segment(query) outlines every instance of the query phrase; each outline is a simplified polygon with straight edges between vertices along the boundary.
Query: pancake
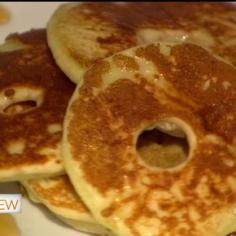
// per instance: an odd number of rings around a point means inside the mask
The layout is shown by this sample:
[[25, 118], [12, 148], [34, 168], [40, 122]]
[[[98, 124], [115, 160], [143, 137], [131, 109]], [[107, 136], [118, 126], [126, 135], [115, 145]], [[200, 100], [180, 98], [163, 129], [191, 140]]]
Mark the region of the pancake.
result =
[[[69, 104], [64, 123], [62, 151], [66, 170], [76, 190], [98, 221], [119, 236], [141, 236], [145, 235], [160, 236], [207, 236], [211, 235], [224, 236], [236, 230], [236, 216], [235, 212], [236, 198], [236, 86], [236, 69], [231, 65], [210, 54], [207, 50], [194, 44], [182, 43], [155, 43], [129, 49], [97, 62], [85, 73], [82, 84], [75, 91]], [[149, 163], [141, 157], [137, 149], [137, 144], [139, 137], [144, 131], [160, 129], [169, 131], [181, 130], [188, 142], [189, 149], [186, 159], [174, 166], [162, 168]]]
[[61, 71], [55, 63], [47, 46], [46, 33], [44, 29], [30, 31], [20, 34], [14, 34], [8, 37], [4, 45], [0, 46], [0, 128], [1, 132], [0, 143], [0, 181], [8, 181], [52, 175], [56, 175], [64, 173], [60, 152], [60, 146], [62, 134], [62, 124], [66, 107], [74, 89], [74, 86]]
[[22, 183], [26, 190], [31, 200], [34, 202], [43, 204], [60, 219], [66, 223], [70, 225], [76, 229], [81, 231], [93, 233], [100, 235], [113, 235], [110, 231], [106, 229], [102, 226], [97, 223], [89, 211], [80, 198], [76, 193], [73, 188], [67, 176], [63, 174], [63, 176], [47, 178], [43, 179], [23, 181]]
[[78, 83], [88, 66], [98, 60], [114, 54], [114, 53], [137, 45], [159, 41], [182, 42], [188, 42], [195, 43], [212, 51], [236, 65], [235, 54], [236, 56], [236, 14], [235, 7], [229, 4], [193, 3], [185, 3], [183, 4], [175, 3], [109, 3], [86, 3], [80, 4], [70, 3], [61, 5], [55, 12], [48, 23], [47, 32], [49, 46], [58, 65], [73, 82]]

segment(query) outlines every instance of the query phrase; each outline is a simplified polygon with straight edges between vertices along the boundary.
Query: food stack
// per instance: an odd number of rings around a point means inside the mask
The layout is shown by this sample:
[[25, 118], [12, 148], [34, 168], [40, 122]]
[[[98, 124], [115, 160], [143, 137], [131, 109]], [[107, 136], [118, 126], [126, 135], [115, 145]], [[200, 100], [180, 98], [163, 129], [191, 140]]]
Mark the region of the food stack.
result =
[[1, 106], [0, 123], [1, 136], [0, 153], [0, 182], [19, 181], [27, 191], [30, 199], [43, 204], [58, 217], [78, 230], [103, 235], [132, 236], [220, 236], [233, 235], [236, 230], [236, 216], [234, 210], [236, 203], [236, 30], [236, 8], [229, 4], [203, 3], [146, 3], [69, 3], [60, 6], [51, 17], [46, 29], [35, 29], [21, 34], [15, 33], [9, 36], [0, 48], [0, 102]]

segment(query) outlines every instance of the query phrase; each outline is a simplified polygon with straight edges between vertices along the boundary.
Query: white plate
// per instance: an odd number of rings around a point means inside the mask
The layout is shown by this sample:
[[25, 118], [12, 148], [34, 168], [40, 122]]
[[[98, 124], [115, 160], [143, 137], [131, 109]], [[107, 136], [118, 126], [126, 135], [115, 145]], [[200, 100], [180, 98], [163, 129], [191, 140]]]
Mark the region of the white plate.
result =
[[[83, 236], [88, 235], [79, 232], [69, 227], [61, 222], [44, 207], [38, 204], [33, 204], [23, 197], [22, 208], [22, 212], [17, 214], [13, 215], [16, 220], [21, 231], [22, 236], [50, 236], [54, 235], [61, 236]], [[63, 2], [60, 2], [16, 2], [2, 2], [0, 3], [7, 7], [11, 14], [11, 20], [8, 24], [4, 25], [0, 25], [0, 42], [2, 43], [7, 35], [10, 33], [26, 31], [33, 28], [40, 28], [45, 27], [48, 20], [50, 16], [57, 6]], [[20, 192], [16, 183], [7, 184], [0, 184], [0, 193], [18, 193]], [[0, 233], [0, 236], [5, 236]]]

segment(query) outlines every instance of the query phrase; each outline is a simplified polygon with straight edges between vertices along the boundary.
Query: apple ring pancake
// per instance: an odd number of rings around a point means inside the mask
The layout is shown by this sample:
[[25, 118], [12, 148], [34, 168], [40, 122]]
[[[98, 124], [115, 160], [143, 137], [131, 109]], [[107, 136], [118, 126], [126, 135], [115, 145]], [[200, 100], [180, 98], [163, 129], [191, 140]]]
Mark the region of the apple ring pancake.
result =
[[8, 181], [62, 174], [64, 170], [62, 163], [60, 151], [60, 147], [62, 135], [62, 125], [67, 104], [74, 90], [74, 86], [55, 64], [47, 45], [46, 34], [45, 30], [34, 30], [19, 34], [15, 34], [8, 37], [5, 44], [0, 47], [0, 128], [1, 132], [0, 143], [0, 181]]
[[[141, 236], [145, 235], [160, 236], [206, 236], [211, 235], [224, 236], [236, 230], [236, 105], [236, 70], [233, 66], [214, 56], [203, 48], [194, 44], [180, 43], [154, 43], [125, 50], [110, 57], [97, 62], [85, 73], [83, 81], [74, 93], [67, 110], [64, 126], [63, 139], [63, 157], [65, 161], [65, 167], [76, 190], [99, 222], [109, 228], [119, 236]], [[137, 143], [143, 132], [157, 129], [172, 135], [183, 136], [187, 140], [189, 148], [186, 159], [172, 166], [157, 166], [142, 157], [137, 149]], [[156, 153], [157, 157], [162, 154]]]

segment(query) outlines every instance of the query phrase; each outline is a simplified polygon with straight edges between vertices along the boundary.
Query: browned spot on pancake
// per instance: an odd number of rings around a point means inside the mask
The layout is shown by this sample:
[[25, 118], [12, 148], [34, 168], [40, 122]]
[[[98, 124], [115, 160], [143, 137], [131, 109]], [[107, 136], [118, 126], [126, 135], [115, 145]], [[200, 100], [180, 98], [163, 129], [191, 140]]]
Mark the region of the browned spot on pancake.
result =
[[206, 16], [218, 16], [223, 13], [227, 13], [233, 10], [234, 10], [234, 6], [227, 4], [218, 3], [220, 4], [201, 3], [198, 3], [194, 2], [196, 3], [187, 3], [183, 4], [173, 3], [160, 3], [162, 9], [172, 20], [178, 24], [178, 27], [184, 28], [186, 29], [197, 28], [203, 24], [204, 24], [204, 21], [203, 17]]
[[88, 210], [86, 206], [85, 206], [80, 198], [75, 191], [70, 182], [67, 176], [62, 176], [58, 177], [54, 177], [50, 178], [48, 182], [35, 181], [33, 180], [29, 182], [30, 186], [37, 195], [41, 198], [46, 201], [53, 207], [66, 208], [80, 212], [88, 212]]
[[230, 45], [232, 46], [228, 46], [221, 48], [218, 49], [217, 53], [224, 58], [229, 59], [230, 62], [234, 65], [236, 65], [236, 45]]
[[215, 21], [208, 19], [210, 20], [207, 20], [202, 23], [202, 27], [208, 30], [216, 39], [221, 36], [222, 37], [223, 35], [227, 35], [230, 30], [232, 30], [232, 28], [228, 26], [226, 26], [226, 25], [219, 22], [213, 22]]
[[70, 56], [76, 60], [81, 66], [86, 67], [90, 66], [91, 63], [90, 60], [86, 59], [87, 58], [82, 55], [76, 52], [74, 48], [71, 48], [69, 47], [67, 48], [70, 53]]
[[110, 67], [110, 66], [109, 62], [105, 61], [98, 61], [97, 63], [92, 66], [92, 70], [89, 70], [85, 75], [85, 79], [83, 80], [87, 81], [85, 83], [89, 86], [96, 88], [96, 87], [98, 88], [103, 83], [102, 79], [102, 75], [109, 71]]
[[[197, 149], [195, 154], [197, 158], [193, 161], [192, 165], [194, 165], [196, 169], [196, 170], [200, 175], [203, 171], [207, 171], [215, 173], [221, 178], [219, 181], [223, 186], [224, 180], [227, 176], [234, 176], [235, 171], [236, 167], [235, 156], [229, 152], [228, 148], [223, 144], [222, 145], [209, 142], [205, 142], [203, 143], [199, 143], [198, 149]], [[228, 158], [227, 159], [232, 161], [232, 165], [228, 165], [227, 162], [224, 162], [224, 158]], [[217, 187], [218, 191], [224, 191], [224, 189], [219, 186]], [[198, 181], [193, 179], [192, 186], [196, 186], [193, 183]]]
[[7, 97], [13, 97], [15, 93], [15, 90], [13, 89], [7, 89], [4, 91], [4, 95]]
[[135, 60], [131, 57], [123, 55], [117, 54], [119, 55], [114, 55], [113, 60], [117, 66], [121, 68], [121, 69], [125, 68], [123, 69], [127, 69], [138, 70], [139, 68], [139, 66]]
[[[10, 168], [18, 168], [21, 166], [33, 165], [47, 162], [50, 160], [55, 160], [58, 158], [52, 155], [39, 154], [40, 150], [44, 148], [50, 148], [55, 149], [61, 138], [61, 133], [53, 134], [48, 133], [47, 126], [52, 123], [62, 123], [67, 105], [67, 103], [75, 87], [66, 77], [55, 64], [47, 45], [46, 35], [45, 30], [35, 30], [20, 34], [14, 34], [8, 38], [15, 39], [25, 43], [31, 46], [29, 48], [0, 54], [0, 69], [2, 73], [0, 75], [0, 92], [2, 91], [4, 95], [10, 99], [13, 97], [17, 89], [23, 87], [33, 89], [39, 89], [43, 91], [44, 95], [43, 103], [38, 107], [25, 113], [19, 113], [11, 116], [0, 113], [0, 128], [1, 132], [0, 143], [0, 170], [7, 170]], [[18, 154], [10, 155], [6, 149], [8, 143], [15, 139], [21, 139], [25, 140], [24, 152], [18, 156]], [[22, 105], [31, 105], [27, 103]]]
[[[235, 120], [236, 109], [235, 105], [236, 99], [235, 69], [231, 66], [213, 57], [205, 50], [197, 46], [188, 44], [174, 47], [171, 51], [171, 55], [175, 58], [176, 65], [173, 65], [169, 62], [168, 57], [163, 56], [159, 51], [159, 47], [149, 46], [147, 48], [138, 50], [137, 55], [145, 57], [146, 59], [154, 62], [161, 74], [163, 74], [164, 78], [171, 82], [177, 89], [179, 91], [201, 106], [198, 112], [204, 122], [205, 128], [209, 131], [215, 132], [230, 141], [232, 141], [236, 131], [236, 118]], [[175, 70], [171, 70], [174, 66]], [[225, 83], [228, 86], [224, 86]]]
[[149, 45], [149, 46], [141, 48], [138, 48], [136, 51], [136, 55], [140, 57], [144, 57], [145, 59], [153, 61], [156, 65], [158, 63], [159, 68], [166, 70], [170, 69], [170, 67], [175, 67], [172, 62], [171, 58], [165, 57], [162, 53], [161, 55], [159, 46], [151, 45]]
[[97, 37], [96, 41], [98, 42], [101, 47], [102, 48], [107, 50], [107, 56], [110, 55], [114, 54], [114, 53], [130, 47], [131, 47], [136, 44], [136, 39], [135, 35], [131, 32], [128, 32], [124, 30], [119, 29], [110, 36], [109, 36], [105, 38]]

